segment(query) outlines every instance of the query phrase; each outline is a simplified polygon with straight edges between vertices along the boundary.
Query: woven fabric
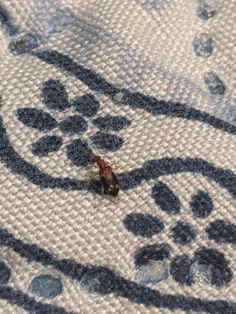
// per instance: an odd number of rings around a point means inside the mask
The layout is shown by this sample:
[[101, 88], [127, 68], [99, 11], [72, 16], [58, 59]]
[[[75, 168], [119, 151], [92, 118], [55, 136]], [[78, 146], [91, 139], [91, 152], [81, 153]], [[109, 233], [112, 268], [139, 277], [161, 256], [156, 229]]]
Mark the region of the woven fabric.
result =
[[[181, 0], [41, 0], [2, 0], [0, 7], [1, 36], [0, 63], [1, 80], [0, 87], [1, 106], [0, 121], [0, 313], [142, 313], [236, 313], [236, 258], [235, 254], [236, 236], [235, 200], [236, 196], [236, 98], [235, 1]], [[90, 153], [101, 156], [109, 163], [120, 182], [119, 200], [102, 195], [97, 166], [86, 157]]]

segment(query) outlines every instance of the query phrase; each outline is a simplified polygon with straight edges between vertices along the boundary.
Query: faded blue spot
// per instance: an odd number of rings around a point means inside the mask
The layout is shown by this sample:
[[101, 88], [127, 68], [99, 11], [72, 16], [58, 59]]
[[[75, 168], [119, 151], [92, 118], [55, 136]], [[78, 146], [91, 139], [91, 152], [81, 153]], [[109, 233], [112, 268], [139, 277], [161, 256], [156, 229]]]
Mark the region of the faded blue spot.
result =
[[72, 163], [73, 164], [77, 166], [85, 166], [91, 163], [93, 154], [92, 150], [89, 148], [87, 142], [79, 139], [75, 140], [73, 140], [67, 147], [67, 157]]
[[131, 121], [125, 117], [121, 116], [116, 116], [106, 115], [108, 116], [100, 117], [99, 117], [93, 120], [93, 124], [95, 125], [99, 128], [103, 130], [115, 131], [119, 131], [124, 128], [130, 125], [131, 123]]
[[123, 221], [124, 226], [128, 231], [132, 233], [136, 236], [142, 236], [140, 237], [150, 238], [154, 235], [160, 233], [161, 231], [164, 227], [164, 223], [159, 219], [149, 214], [137, 213], [132, 213], [127, 215]]
[[141, 248], [136, 251], [134, 258], [134, 263], [137, 268], [138, 268], [147, 264], [151, 262], [152, 261], [162, 261], [169, 257], [170, 251], [170, 246], [167, 244], [163, 244], [157, 245], [159, 244], [155, 244], [153, 245], [149, 245]]
[[92, 136], [91, 139], [93, 143], [93, 144], [102, 149], [113, 151], [120, 149], [124, 142], [122, 138], [117, 136], [113, 134], [100, 132], [98, 132]]
[[213, 41], [211, 37], [207, 34], [206, 33], [203, 33], [196, 35], [193, 41], [193, 46], [196, 56], [208, 57], [212, 54], [213, 50]]
[[65, 87], [57, 80], [56, 80], [51, 79], [45, 82], [44, 83], [42, 89], [42, 95], [44, 102], [48, 108], [62, 111], [70, 107], [70, 104], [68, 100], [68, 96]]
[[153, 285], [165, 280], [169, 277], [169, 270], [168, 263], [160, 261], [151, 261], [149, 264], [141, 266], [141, 267], [136, 269], [135, 272], [134, 280], [139, 283], [143, 285]]
[[198, 17], [202, 19], [203, 20], [207, 20], [215, 16], [217, 12], [218, 11], [214, 9], [210, 6], [206, 4], [202, 3], [200, 3], [198, 7], [197, 12]]
[[29, 287], [29, 292], [39, 297], [46, 298], [53, 298], [62, 293], [63, 287], [61, 280], [49, 274], [45, 274], [47, 275], [40, 275], [34, 278], [31, 283]]
[[154, 199], [156, 204], [164, 211], [170, 214], [176, 214], [180, 212], [180, 209], [181, 205], [179, 199], [167, 185], [161, 182], [157, 182], [154, 186], [152, 190], [152, 196]]
[[7, 284], [11, 276], [11, 271], [9, 267], [4, 263], [6, 262], [0, 261], [0, 285], [4, 285]]
[[51, 135], [53, 136], [45, 136], [41, 138], [36, 142], [32, 144], [32, 153], [37, 156], [39, 157], [48, 156], [50, 153], [58, 151], [61, 146], [63, 142], [62, 138], [57, 136]]
[[66, 133], [77, 134], [84, 132], [87, 130], [87, 123], [86, 121], [83, 117], [78, 115], [74, 115], [67, 118], [59, 124], [59, 128], [60, 128], [62, 132]]
[[30, 32], [22, 34], [20, 34], [10, 40], [9, 48], [10, 52], [11, 52], [16, 55], [20, 55], [23, 54], [28, 53], [39, 46], [39, 41], [36, 35]]
[[192, 211], [192, 212], [196, 218], [205, 218], [210, 215], [213, 210], [213, 203], [212, 199], [209, 195], [209, 194], [203, 191], [198, 191], [197, 193], [193, 195], [191, 200], [190, 203], [190, 207]]
[[224, 254], [219, 252], [215, 249], [207, 248], [203, 248], [195, 252], [193, 262], [201, 267], [200, 269], [204, 270], [204, 271], [203, 275], [207, 276], [206, 281], [210, 281], [210, 284], [214, 286], [220, 287], [226, 284], [232, 280], [233, 276], [232, 270], [229, 268], [229, 264], [227, 260], [225, 259]]
[[226, 88], [224, 82], [220, 79], [216, 73], [212, 72], [208, 72], [204, 74], [204, 81], [206, 85], [207, 85], [209, 90], [211, 94], [216, 95], [224, 95], [225, 93]]
[[186, 245], [196, 238], [196, 233], [192, 227], [191, 224], [185, 222], [179, 221], [173, 226], [171, 231], [171, 235], [174, 241], [175, 242], [182, 245]]
[[207, 226], [206, 231], [210, 240], [213, 240], [219, 243], [225, 243], [232, 244], [236, 244], [236, 225], [226, 220], [220, 219], [219, 219], [210, 223], [208, 227]]
[[98, 110], [100, 106], [98, 100], [91, 94], [86, 94], [86, 95], [78, 97], [74, 100], [71, 103], [72, 106], [74, 106], [75, 110], [87, 117], [90, 117], [96, 115]]
[[17, 109], [16, 113], [18, 120], [28, 127], [30, 127], [36, 129], [40, 131], [49, 131], [56, 127], [57, 126], [57, 122], [49, 113], [33, 108], [19, 108], [21, 109]]

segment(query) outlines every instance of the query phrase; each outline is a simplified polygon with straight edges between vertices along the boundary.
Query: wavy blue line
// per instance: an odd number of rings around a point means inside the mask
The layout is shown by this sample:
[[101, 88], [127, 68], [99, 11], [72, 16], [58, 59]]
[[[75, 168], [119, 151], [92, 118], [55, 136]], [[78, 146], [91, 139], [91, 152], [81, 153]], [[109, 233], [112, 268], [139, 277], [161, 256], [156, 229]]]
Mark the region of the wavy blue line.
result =
[[115, 103], [117, 103], [115, 96], [119, 93], [122, 93], [122, 99], [118, 104], [128, 105], [132, 108], [141, 108], [155, 115], [165, 115], [169, 117], [181, 118], [189, 120], [201, 122], [228, 133], [236, 135], [236, 126], [215, 117], [209, 114], [188, 106], [186, 104], [176, 103], [169, 101], [158, 100], [153, 97], [147, 96], [140, 93], [133, 93], [126, 89], [121, 89], [108, 82], [101, 76], [91, 70], [79, 65], [68, 56], [55, 51], [45, 50], [38, 52], [32, 52], [31, 55], [35, 56], [45, 62], [73, 75], [80, 80], [92, 90], [101, 92], [112, 98]]
[[[187, 297], [183, 295], [163, 294], [156, 290], [142, 286], [136, 283], [126, 279], [118, 275], [109, 269], [101, 266], [83, 265], [73, 260], [66, 259], [62, 260], [57, 259], [54, 255], [34, 244], [28, 244], [16, 238], [5, 230], [0, 228], [0, 245], [5, 246], [11, 249], [29, 262], [36, 262], [45, 266], [49, 265], [60, 271], [65, 275], [80, 282], [81, 286], [89, 292], [93, 292], [101, 295], [114, 293], [116, 295], [127, 299], [134, 303], [143, 304], [147, 306], [154, 306], [160, 308], [166, 308], [174, 310], [179, 309], [187, 311], [191, 310], [199, 312], [205, 311], [204, 312], [216, 314], [229, 314], [236, 313], [236, 303], [226, 301], [222, 300], [212, 301], [197, 298]], [[0, 291], [0, 298], [1, 296], [1, 289]]]
[[[145, 162], [142, 168], [136, 169], [120, 174], [122, 188], [125, 190], [133, 188], [141, 183], [141, 182], [159, 178], [161, 176], [186, 172], [198, 173], [214, 181], [227, 190], [234, 197], [236, 197], [236, 176], [232, 171], [219, 168], [204, 160], [195, 158], [164, 158], [157, 160], [153, 160]], [[63, 178], [50, 176], [35, 166], [24, 160], [15, 150], [11, 144], [8, 137], [1, 116], [0, 118], [0, 159], [12, 172], [23, 176], [33, 183], [43, 188], [59, 188], [65, 190], [93, 190], [93, 187], [91, 186], [89, 181], [72, 179], [67, 177]]]

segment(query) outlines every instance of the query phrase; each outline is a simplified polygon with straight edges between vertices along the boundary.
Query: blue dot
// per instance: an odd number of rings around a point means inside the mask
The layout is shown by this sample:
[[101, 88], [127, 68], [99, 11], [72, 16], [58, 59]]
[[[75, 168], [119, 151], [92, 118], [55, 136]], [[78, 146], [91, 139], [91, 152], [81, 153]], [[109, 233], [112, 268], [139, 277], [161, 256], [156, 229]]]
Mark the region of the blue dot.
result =
[[207, 34], [205, 33], [201, 33], [196, 36], [193, 41], [193, 46], [196, 56], [208, 57], [212, 54], [213, 50], [213, 41], [211, 37]]
[[73, 101], [71, 103], [72, 106], [74, 106], [76, 111], [87, 117], [90, 117], [96, 115], [98, 110], [100, 106], [99, 103], [95, 97], [91, 94], [86, 94], [86, 95], [78, 97]]
[[87, 142], [79, 139], [75, 140], [73, 140], [67, 147], [67, 157], [72, 163], [73, 164], [77, 166], [85, 166], [91, 163], [93, 154], [92, 150], [89, 148]]
[[6, 285], [9, 280], [11, 276], [11, 271], [9, 267], [2, 261], [0, 261], [0, 285]]
[[225, 93], [226, 88], [224, 82], [220, 79], [216, 73], [212, 72], [209, 72], [204, 74], [204, 81], [206, 85], [207, 85], [209, 90], [211, 94], [216, 95], [224, 95]]
[[60, 123], [59, 128], [60, 128], [62, 132], [67, 133], [76, 134], [84, 132], [87, 130], [87, 123], [85, 119], [81, 116], [77, 115], [75, 115], [67, 118], [63, 121]]
[[15, 38], [12, 39], [9, 45], [9, 50], [14, 54], [18, 55], [28, 53], [35, 48], [39, 46], [39, 42], [37, 37], [35, 34], [28, 32], [30, 33], [21, 34]]
[[30, 127], [36, 129], [40, 131], [49, 131], [56, 127], [57, 126], [57, 122], [49, 113], [33, 108], [19, 108], [21, 109], [17, 109], [16, 115], [17, 115], [18, 120], [28, 127]]
[[116, 283], [117, 279], [113, 273], [107, 269], [106, 269], [102, 267], [92, 267], [89, 271], [84, 274], [80, 283], [82, 288], [88, 292], [91, 293], [96, 293], [102, 295], [110, 294], [110, 293], [114, 292], [117, 287]]
[[171, 235], [174, 241], [175, 242], [182, 245], [186, 245], [196, 238], [196, 234], [194, 230], [190, 224], [180, 221], [181, 222], [177, 222], [173, 227], [171, 231]]
[[219, 243], [221, 243], [236, 244], [236, 225], [226, 220], [220, 219], [219, 219], [210, 223], [208, 227], [207, 226], [206, 231], [210, 240], [213, 240]]
[[200, 4], [197, 10], [197, 13], [198, 17], [202, 19], [203, 20], [207, 20], [215, 16], [217, 12], [217, 11], [210, 6], [206, 4], [202, 3], [203, 4]]
[[57, 136], [47, 136], [40, 138], [38, 141], [32, 144], [32, 153], [37, 156], [39, 157], [48, 156], [50, 153], [58, 151], [61, 146], [63, 142], [62, 138]]
[[44, 102], [48, 108], [55, 110], [63, 111], [69, 107], [70, 107], [70, 104], [68, 100], [68, 96], [65, 87], [57, 80], [56, 80], [51, 79], [45, 82], [44, 83], [42, 89], [42, 95]]
[[170, 251], [170, 247], [168, 244], [164, 244], [158, 245], [159, 244], [156, 244], [152, 245], [148, 245], [137, 250], [134, 257], [134, 263], [137, 268], [138, 268], [149, 263], [154, 260], [155, 261], [162, 261], [169, 257]]
[[164, 227], [164, 223], [159, 219], [149, 214], [137, 213], [132, 213], [127, 215], [123, 221], [124, 225], [125, 228], [136, 236], [142, 236], [140, 237], [150, 238], [154, 235], [159, 233]]
[[117, 136], [113, 134], [100, 132], [97, 132], [96, 134], [91, 137], [91, 139], [94, 145], [95, 145], [99, 148], [112, 151], [116, 151], [116, 150], [120, 149], [124, 142], [122, 138]]
[[184, 285], [191, 286], [194, 281], [190, 270], [191, 270], [192, 262], [186, 255], [179, 255], [181, 256], [176, 256], [172, 261], [170, 267], [170, 272], [175, 281], [182, 285]]
[[192, 211], [192, 212], [196, 218], [205, 218], [210, 215], [213, 210], [213, 203], [212, 199], [209, 195], [209, 194], [203, 191], [198, 191], [197, 193], [193, 195], [191, 200], [190, 203], [190, 207]]
[[180, 203], [179, 199], [167, 185], [161, 182], [157, 182], [159, 183], [155, 184], [152, 190], [152, 197], [154, 198], [155, 202], [161, 209], [162, 210], [170, 214], [176, 214], [180, 212], [181, 203]]
[[49, 274], [45, 274], [47, 275], [40, 275], [34, 278], [31, 283], [29, 287], [29, 292], [39, 297], [46, 298], [53, 298], [62, 293], [63, 287], [61, 280]]
[[128, 119], [122, 116], [116, 116], [106, 115], [108, 116], [100, 117], [99, 117], [94, 120], [93, 119], [93, 124], [97, 126], [99, 128], [103, 130], [114, 131], [119, 131], [124, 128], [130, 125], [131, 123], [132, 122]]

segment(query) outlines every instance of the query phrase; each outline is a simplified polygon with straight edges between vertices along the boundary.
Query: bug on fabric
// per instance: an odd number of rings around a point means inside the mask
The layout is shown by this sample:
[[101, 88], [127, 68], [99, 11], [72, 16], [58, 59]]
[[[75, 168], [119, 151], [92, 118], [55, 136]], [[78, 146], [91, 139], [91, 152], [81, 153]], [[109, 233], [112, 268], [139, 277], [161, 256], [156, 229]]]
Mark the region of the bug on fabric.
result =
[[99, 168], [99, 175], [102, 187], [102, 194], [106, 194], [113, 197], [117, 197], [120, 189], [120, 183], [117, 177], [114, 173], [111, 166], [109, 166], [107, 162], [99, 156], [93, 156], [92, 161], [92, 162], [97, 164]]

